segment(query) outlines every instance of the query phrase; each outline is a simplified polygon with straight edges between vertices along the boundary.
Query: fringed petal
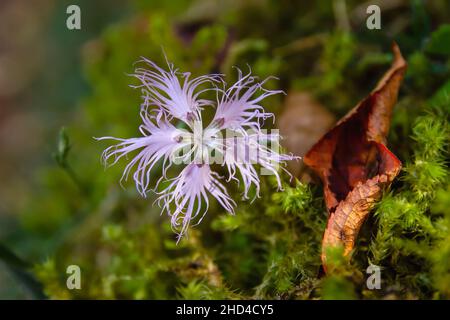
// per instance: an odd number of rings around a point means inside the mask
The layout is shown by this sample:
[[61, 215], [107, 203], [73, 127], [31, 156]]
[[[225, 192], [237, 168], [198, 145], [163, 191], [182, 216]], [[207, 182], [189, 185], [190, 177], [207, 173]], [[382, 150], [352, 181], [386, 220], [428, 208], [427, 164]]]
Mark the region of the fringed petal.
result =
[[[269, 78], [260, 83], [256, 82], [256, 78], [251, 75], [251, 71], [244, 77], [241, 70], [238, 69], [238, 81], [228, 89], [224, 90], [218, 90], [218, 93], [222, 93], [217, 99], [217, 107], [215, 116], [209, 127], [216, 127], [220, 129], [243, 130], [249, 129], [256, 130], [260, 130], [262, 123], [268, 118], [273, 117], [272, 113], [265, 112], [264, 108], [258, 102], [272, 95], [283, 93], [281, 90], [268, 90], [261, 87]], [[256, 96], [257, 92], [262, 92], [260, 95]]]
[[199, 217], [196, 224], [200, 223], [209, 208], [208, 194], [211, 194], [227, 212], [234, 214], [234, 208], [236, 204], [230, 197], [225, 187], [220, 183], [218, 174], [212, 171], [209, 165], [188, 164], [183, 170], [178, 177], [172, 179], [170, 184], [165, 190], [161, 191], [158, 201], [166, 212], [171, 216], [171, 223], [173, 228], [178, 234], [178, 242], [186, 232], [188, 227], [192, 221]]
[[134, 169], [133, 177], [138, 191], [144, 198], [150, 187], [151, 177], [151, 171], [155, 165], [159, 160], [163, 159], [162, 169], [164, 176], [166, 171], [172, 162], [172, 158], [176, 151], [187, 146], [187, 144], [182, 137], [188, 134], [184, 131], [176, 128], [169, 122], [162, 120], [157, 124], [152, 123], [142, 112], [142, 116], [144, 123], [140, 127], [140, 131], [145, 136], [137, 138], [123, 139], [108, 137], [97, 138], [100, 140], [112, 139], [121, 142], [116, 145], [110, 146], [103, 152], [102, 157], [105, 165], [115, 165], [122, 157], [126, 157], [131, 153], [138, 150], [139, 151], [126, 166], [122, 176], [121, 181], [126, 180]]
[[[132, 87], [141, 89], [143, 93], [143, 100], [142, 107], [146, 110], [154, 111], [158, 117], [162, 113], [169, 119], [174, 117], [183, 121], [190, 125], [194, 121], [199, 121], [201, 117], [200, 113], [203, 106], [212, 104], [211, 100], [199, 99], [199, 95], [205, 90], [198, 91], [197, 88], [205, 83], [222, 81], [221, 76], [217, 74], [201, 76], [190, 80], [190, 73], [181, 73], [168, 62], [169, 71], [164, 70], [148, 59], [142, 58], [142, 62], [146, 63], [151, 68], [136, 68], [134, 75], [142, 84]], [[214, 88], [208, 88], [207, 90], [214, 90]], [[156, 110], [151, 108], [156, 106]]]

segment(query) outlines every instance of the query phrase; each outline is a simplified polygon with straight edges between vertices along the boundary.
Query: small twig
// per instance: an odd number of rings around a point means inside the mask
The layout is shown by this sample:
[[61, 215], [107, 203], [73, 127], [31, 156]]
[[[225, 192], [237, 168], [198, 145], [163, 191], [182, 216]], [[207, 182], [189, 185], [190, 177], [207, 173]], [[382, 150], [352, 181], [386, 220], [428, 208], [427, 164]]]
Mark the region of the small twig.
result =
[[313, 35], [301, 38], [294, 41], [286, 45], [274, 49], [274, 55], [285, 56], [309, 49], [320, 46], [324, 44], [329, 34], [323, 33], [319, 33]]

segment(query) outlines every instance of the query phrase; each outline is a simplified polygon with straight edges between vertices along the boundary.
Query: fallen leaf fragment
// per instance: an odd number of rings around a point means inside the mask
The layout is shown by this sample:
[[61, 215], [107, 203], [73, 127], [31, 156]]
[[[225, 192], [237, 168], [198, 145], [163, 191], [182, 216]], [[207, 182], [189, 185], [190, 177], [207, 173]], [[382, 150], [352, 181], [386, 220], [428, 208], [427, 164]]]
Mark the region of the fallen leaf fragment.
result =
[[394, 58], [391, 68], [386, 72], [373, 91], [345, 116], [312, 147], [304, 157], [304, 162], [322, 179], [325, 201], [329, 213], [329, 217], [322, 244], [322, 262], [326, 272], [326, 252], [329, 247], [344, 246], [344, 256], [349, 255], [353, 250], [357, 236], [362, 224], [381, 195], [381, 191], [391, 183], [401, 169], [401, 162], [386, 147], [386, 137], [389, 131], [392, 109], [396, 103], [399, 89], [407, 66], [396, 43], [392, 47]]

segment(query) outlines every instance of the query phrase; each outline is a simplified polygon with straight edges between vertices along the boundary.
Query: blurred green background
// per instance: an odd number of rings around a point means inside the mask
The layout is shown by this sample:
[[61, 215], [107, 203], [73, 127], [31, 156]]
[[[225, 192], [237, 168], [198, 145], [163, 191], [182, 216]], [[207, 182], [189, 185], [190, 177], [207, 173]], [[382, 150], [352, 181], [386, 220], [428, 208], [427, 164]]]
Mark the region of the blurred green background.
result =
[[[107, 298], [165, 299], [180, 298], [448, 298], [450, 293], [450, 265], [450, 249], [441, 245], [448, 236], [448, 123], [450, 76], [450, 3], [445, 0], [345, 1], [250, 0], [154, 1], [1, 0], [0, 6], [0, 298]], [[232, 66], [251, 67], [253, 72], [262, 78], [273, 75], [280, 79], [268, 85], [287, 91], [287, 97], [271, 97], [264, 106], [282, 119], [290, 103], [295, 107], [287, 126], [298, 118], [311, 118], [309, 127], [321, 122], [329, 123], [342, 116], [370, 91], [391, 62], [390, 43], [397, 41], [409, 65], [389, 139], [391, 148], [407, 166], [402, 177], [394, 186], [382, 212], [392, 212], [389, 216], [375, 215], [362, 235], [355, 261], [331, 279], [320, 276], [320, 243], [326, 220], [320, 187], [304, 181], [296, 186], [287, 182], [285, 192], [277, 192], [271, 177], [264, 180], [264, 196], [252, 205], [239, 201], [236, 217], [226, 216], [218, 206], [212, 206], [204, 223], [191, 232], [190, 236], [177, 247], [167, 219], [149, 199], [140, 199], [131, 182], [119, 187], [119, 180], [124, 163], [104, 171], [99, 157], [106, 144], [93, 141], [93, 137], [104, 136], [130, 137], [138, 135], [140, 93], [127, 86], [132, 83], [133, 62], [144, 56], [164, 65], [162, 49], [178, 68], [196, 74], [222, 72], [233, 78]], [[364, 290], [361, 272], [374, 260], [388, 270], [385, 290], [375, 293]], [[68, 290], [65, 285], [67, 265], [78, 264], [82, 271], [82, 290]], [[366, 29], [366, 7], [377, 3], [382, 9], [382, 30]], [[82, 30], [68, 30], [66, 9], [72, 3], [81, 7]], [[295, 100], [296, 93], [314, 100], [312, 116], [294, 110], [305, 102]], [[289, 144], [286, 149], [301, 154], [303, 147]], [[411, 216], [395, 216], [397, 211], [405, 212], [406, 205]], [[296, 143], [306, 146], [314, 142], [307, 138]]]

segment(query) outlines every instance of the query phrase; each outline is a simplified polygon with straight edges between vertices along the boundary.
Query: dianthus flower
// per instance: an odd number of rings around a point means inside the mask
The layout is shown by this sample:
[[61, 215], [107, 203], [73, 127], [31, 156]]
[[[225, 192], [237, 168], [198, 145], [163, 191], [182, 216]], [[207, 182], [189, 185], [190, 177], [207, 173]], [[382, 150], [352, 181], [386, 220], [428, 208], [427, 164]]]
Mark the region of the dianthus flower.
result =
[[[223, 76], [218, 74], [206, 75], [191, 79], [190, 73], [181, 73], [168, 62], [168, 72], [151, 61], [145, 58], [141, 61], [146, 64], [147, 68], [136, 68], [134, 75], [141, 83], [133, 87], [141, 89], [143, 97], [140, 114], [143, 123], [139, 127], [142, 137], [123, 139], [108, 137], [103, 137], [98, 140], [113, 139], [119, 143], [109, 147], [103, 152], [102, 158], [105, 163], [114, 164], [131, 153], [135, 154], [125, 167], [122, 178], [126, 180], [131, 174], [139, 194], [145, 197], [150, 190], [158, 194], [157, 201], [162, 208], [171, 218], [171, 226], [178, 234], [178, 241], [185, 234], [191, 222], [195, 220], [199, 223], [209, 209], [209, 194], [227, 211], [233, 215], [236, 203], [230, 196], [224, 183], [234, 180], [243, 184], [243, 198], [248, 199], [251, 186], [255, 187], [255, 194], [259, 197], [260, 187], [260, 179], [257, 168], [275, 176], [281, 190], [281, 180], [279, 174], [280, 164], [299, 157], [279, 153], [278, 134], [274, 133], [269, 134], [261, 127], [267, 118], [274, 118], [273, 114], [266, 112], [259, 102], [269, 96], [283, 92], [281, 90], [266, 90], [250, 72], [244, 76], [238, 68], [238, 80], [232, 86], [227, 87]], [[206, 108], [215, 108], [215, 115], [207, 126], [202, 116]], [[169, 178], [167, 171], [173, 165], [183, 167], [177, 177]], [[216, 101], [200, 98], [207, 91], [216, 91]], [[226, 169], [227, 175], [223, 178], [213, 169], [213, 165], [219, 165]], [[161, 163], [162, 173], [157, 180], [153, 177], [154, 169], [157, 163]]]

